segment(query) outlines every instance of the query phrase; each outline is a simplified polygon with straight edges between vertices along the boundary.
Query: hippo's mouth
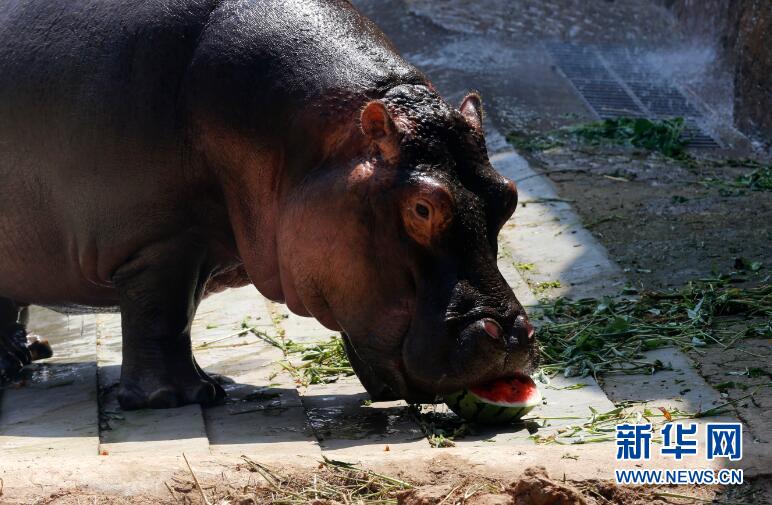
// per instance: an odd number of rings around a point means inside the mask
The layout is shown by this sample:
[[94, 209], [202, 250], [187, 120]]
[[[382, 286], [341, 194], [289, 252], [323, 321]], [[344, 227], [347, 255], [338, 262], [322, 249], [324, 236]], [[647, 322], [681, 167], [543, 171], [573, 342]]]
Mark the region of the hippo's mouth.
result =
[[[441, 326], [425, 325], [418, 318], [405, 337], [402, 347], [401, 363], [403, 372], [404, 398], [417, 397], [423, 398], [455, 392], [462, 389], [488, 383], [495, 380], [506, 379], [522, 374], [530, 374], [538, 365], [538, 351], [532, 326], [521, 311], [504, 314], [491, 309], [479, 306], [463, 314], [446, 317]], [[434, 334], [427, 327], [436, 329]]]
[[[366, 356], [355, 355], [351, 360], [354, 370], [374, 401], [402, 399], [410, 403], [438, 403], [443, 394], [453, 393], [465, 388], [480, 386], [499, 379], [507, 379], [523, 375], [529, 375], [538, 367], [538, 350], [532, 338], [522, 345], [500, 342], [486, 342], [481, 346], [469, 346], [469, 339], [477, 339], [485, 329], [484, 319], [464, 317], [465, 325], [455, 332], [456, 337], [451, 340], [453, 348], [445, 357], [433, 361], [424, 355], [416, 356], [410, 340], [417, 334], [408, 330], [402, 341], [402, 352], [385, 360], [372, 361]], [[347, 349], [351, 355], [351, 348], [347, 345]], [[478, 312], [478, 317], [484, 313]]]

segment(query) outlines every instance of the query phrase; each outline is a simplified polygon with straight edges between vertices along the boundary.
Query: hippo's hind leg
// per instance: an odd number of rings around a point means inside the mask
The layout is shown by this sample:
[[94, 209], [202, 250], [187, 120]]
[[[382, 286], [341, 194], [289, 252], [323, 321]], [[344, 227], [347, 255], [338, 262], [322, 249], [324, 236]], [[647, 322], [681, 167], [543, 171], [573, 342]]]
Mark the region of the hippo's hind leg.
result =
[[183, 238], [146, 248], [117, 270], [113, 280], [119, 292], [123, 335], [123, 359], [118, 396], [122, 408], [129, 410], [144, 408], [172, 408], [192, 403], [211, 404], [225, 397], [223, 389], [197, 366], [192, 353], [190, 331], [193, 318], [203, 290], [202, 269], [204, 254], [195, 249], [195, 240]]
[[20, 308], [16, 303], [8, 299], [0, 298], [0, 384], [11, 381], [21, 371], [22, 367], [32, 362], [32, 357], [27, 347], [26, 331], [23, 325], [19, 322]]
[[34, 336], [28, 336], [25, 327], [27, 320], [27, 308], [22, 306], [11, 300], [0, 297], [0, 385], [11, 381], [16, 377], [23, 367], [37, 359], [42, 359], [50, 357], [52, 353], [48, 343], [40, 340]]

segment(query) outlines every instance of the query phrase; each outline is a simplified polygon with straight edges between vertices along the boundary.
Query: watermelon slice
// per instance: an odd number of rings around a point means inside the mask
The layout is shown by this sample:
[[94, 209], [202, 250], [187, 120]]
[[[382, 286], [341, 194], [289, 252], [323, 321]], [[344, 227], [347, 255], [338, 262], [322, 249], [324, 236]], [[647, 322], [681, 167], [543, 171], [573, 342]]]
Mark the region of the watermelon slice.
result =
[[541, 395], [534, 381], [528, 376], [524, 374], [518, 374], [513, 377], [494, 381], [487, 384], [466, 389], [444, 396], [443, 400], [454, 413], [469, 421], [484, 424], [504, 424], [519, 419], [529, 412], [542, 401]]

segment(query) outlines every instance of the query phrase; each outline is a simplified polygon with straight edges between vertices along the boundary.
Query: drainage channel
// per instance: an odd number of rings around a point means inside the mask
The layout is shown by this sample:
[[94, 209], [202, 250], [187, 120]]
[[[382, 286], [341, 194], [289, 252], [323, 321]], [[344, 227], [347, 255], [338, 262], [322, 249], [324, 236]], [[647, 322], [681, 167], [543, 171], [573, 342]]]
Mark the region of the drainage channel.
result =
[[560, 43], [547, 44], [547, 49], [560, 73], [571, 83], [586, 105], [600, 119], [624, 117], [642, 117], [654, 119], [684, 118], [685, 124], [683, 134], [691, 148], [713, 149], [723, 147], [719, 142], [699, 126], [704, 118], [698, 107], [691, 103], [684, 93], [672, 83], [667, 81], [657, 70], [647, 63], [640, 50], [624, 48], [602, 48]]

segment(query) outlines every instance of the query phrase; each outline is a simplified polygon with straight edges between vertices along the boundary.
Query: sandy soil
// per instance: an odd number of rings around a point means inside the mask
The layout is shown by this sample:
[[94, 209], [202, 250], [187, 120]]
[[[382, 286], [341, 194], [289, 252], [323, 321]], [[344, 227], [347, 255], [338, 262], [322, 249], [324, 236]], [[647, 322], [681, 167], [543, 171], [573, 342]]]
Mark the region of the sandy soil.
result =
[[[384, 501], [352, 501], [348, 503], [396, 503], [400, 505], [574, 505], [659, 505], [690, 502], [676, 496], [691, 497], [704, 502], [713, 500], [721, 490], [715, 487], [620, 487], [604, 481], [588, 481], [576, 482], [552, 478], [540, 467], [527, 468], [520, 479], [510, 482], [469, 473], [467, 469], [445, 463], [437, 466], [430, 472], [417, 474], [410, 470], [398, 472], [395, 476], [413, 484], [411, 489], [389, 492], [379, 497]], [[300, 473], [284, 472], [280, 486], [287, 492], [280, 492], [247, 468], [242, 468], [234, 475], [229, 475], [227, 481], [199, 482], [200, 489], [189, 476], [181, 475], [169, 483], [169, 496], [112, 496], [97, 494], [81, 489], [64, 490], [30, 503], [37, 505], [78, 505], [83, 504], [106, 505], [192, 504], [243, 505], [251, 504], [306, 503], [317, 505], [334, 505], [347, 502], [316, 499], [303, 499], [314, 494], [307, 492], [309, 488], [323, 481], [344, 484], [326, 469]]]
[[719, 167], [698, 163], [693, 167], [649, 153], [588, 147], [581, 148], [558, 148], [531, 156], [531, 161], [556, 184], [562, 197], [569, 199], [588, 227], [625, 271], [634, 284], [649, 288], [679, 286], [689, 281], [735, 270], [739, 258], [764, 264], [768, 268], [755, 272], [745, 272], [749, 281], [760, 281], [767, 275], [772, 264], [772, 199], [769, 192], [755, 191], [736, 191], [725, 185], [752, 169], [726, 165]]

